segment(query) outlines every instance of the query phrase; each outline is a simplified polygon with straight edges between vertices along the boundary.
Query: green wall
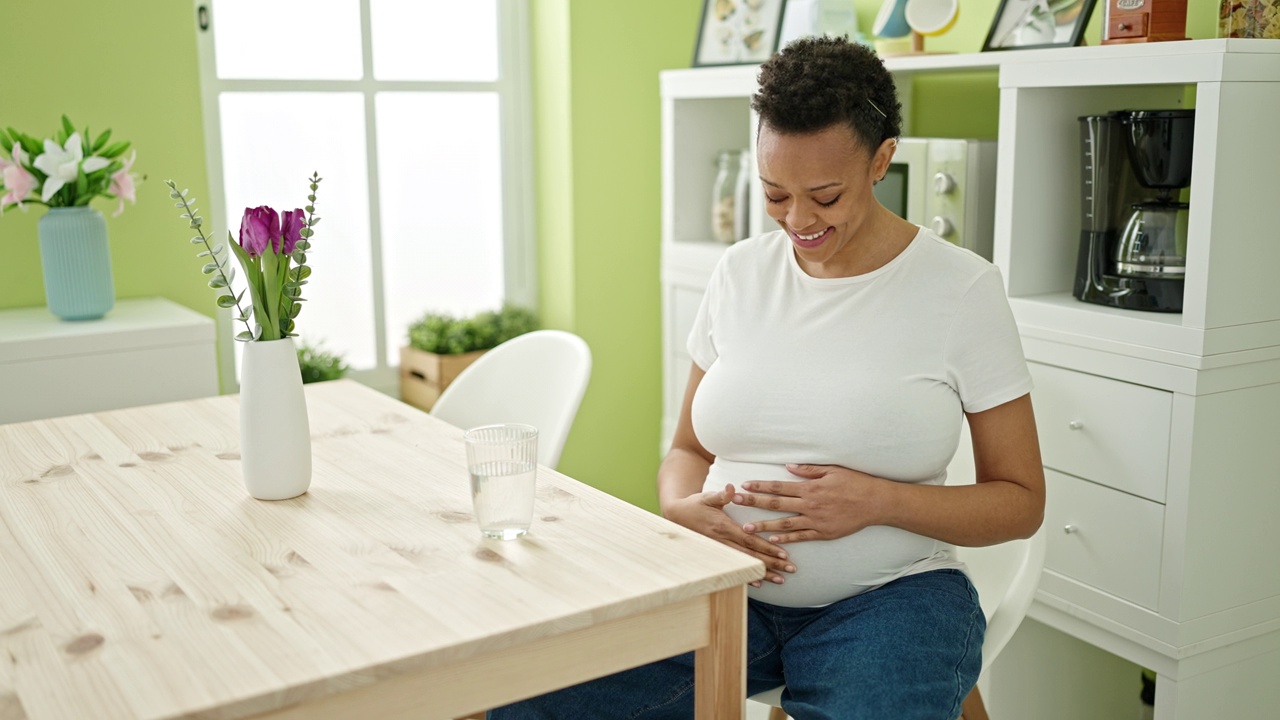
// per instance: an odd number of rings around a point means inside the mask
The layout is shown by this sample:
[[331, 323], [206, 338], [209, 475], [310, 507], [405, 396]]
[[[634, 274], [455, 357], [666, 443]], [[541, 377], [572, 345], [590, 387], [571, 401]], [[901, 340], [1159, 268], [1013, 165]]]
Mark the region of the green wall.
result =
[[[131, 140], [138, 154], [133, 170], [147, 177], [137, 188], [138, 202], [114, 219], [115, 202], [97, 200], [94, 205], [107, 216], [116, 297], [163, 296], [210, 316], [215, 306], [188, 241], [189, 234], [172, 206], [162, 181], [169, 178], [203, 188], [207, 177], [192, 3], [181, 0], [132, 0], [125, 6], [91, 0], [50, 0], [19, 2], [4, 3], [5, 39], [0, 46], [0, 124], [39, 137], [53, 136], [64, 112], [80, 127], [88, 126], [95, 133], [111, 127], [114, 140]], [[25, 213], [10, 209], [0, 220], [0, 308], [44, 305], [44, 298], [36, 224], [46, 209], [34, 205]]]
[[564, 472], [634, 503], [656, 510], [655, 476], [659, 458], [661, 395], [659, 260], [660, 218], [660, 111], [658, 74], [662, 69], [688, 67], [701, 8], [689, 0], [655, 0], [643, 3], [591, 0], [534, 0], [533, 31], [539, 227], [541, 248], [540, 293], [548, 323], [578, 332], [593, 349], [593, 378], [560, 465]]

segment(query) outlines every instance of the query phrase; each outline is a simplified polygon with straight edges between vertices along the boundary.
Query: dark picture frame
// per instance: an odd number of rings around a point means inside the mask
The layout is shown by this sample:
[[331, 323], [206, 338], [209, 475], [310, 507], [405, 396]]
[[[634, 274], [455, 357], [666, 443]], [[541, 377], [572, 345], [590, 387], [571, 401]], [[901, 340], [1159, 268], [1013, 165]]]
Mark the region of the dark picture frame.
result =
[[758, 64], [768, 59], [777, 51], [786, 0], [704, 0], [693, 60], [693, 67], [751, 64]]
[[1097, 0], [1001, 0], [982, 48], [983, 51], [1013, 50], [1060, 47], [1072, 47], [1079, 44]]

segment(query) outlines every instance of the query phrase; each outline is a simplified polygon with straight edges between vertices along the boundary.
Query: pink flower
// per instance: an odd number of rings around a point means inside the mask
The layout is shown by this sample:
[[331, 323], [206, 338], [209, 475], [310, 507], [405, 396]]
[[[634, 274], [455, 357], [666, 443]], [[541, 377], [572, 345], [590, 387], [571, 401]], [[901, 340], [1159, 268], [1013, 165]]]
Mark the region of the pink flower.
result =
[[304, 215], [302, 209], [295, 209], [283, 213], [282, 226], [282, 231], [285, 254], [292, 254], [297, 244], [301, 238], [301, 231], [305, 225], [304, 220]]
[[269, 245], [278, 246], [278, 239], [280, 235], [280, 224], [278, 215], [273, 209], [267, 206], [260, 206], [256, 208], [246, 208], [242, 220], [239, 243], [250, 257], [259, 257]]
[[136, 198], [134, 178], [129, 172], [136, 157], [136, 149], [124, 164], [123, 168], [112, 175], [109, 192], [117, 197], [119, 201], [117, 210], [113, 213], [113, 217], [118, 216], [123, 212], [125, 199], [136, 204]]
[[12, 161], [5, 160], [0, 157], [0, 169], [3, 178], [0, 184], [9, 191], [0, 200], [0, 213], [7, 205], [16, 205], [25, 210], [22, 204], [31, 192], [37, 187], [38, 183], [34, 175], [27, 170], [25, 166], [29, 159], [19, 144], [15, 143], [12, 148]]

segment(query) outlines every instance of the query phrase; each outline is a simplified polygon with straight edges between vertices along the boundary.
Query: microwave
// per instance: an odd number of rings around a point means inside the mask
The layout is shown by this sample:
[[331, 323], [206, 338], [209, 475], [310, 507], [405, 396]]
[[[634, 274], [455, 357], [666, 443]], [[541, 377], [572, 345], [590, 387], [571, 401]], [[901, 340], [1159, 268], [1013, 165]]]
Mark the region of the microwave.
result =
[[873, 192], [882, 205], [910, 222], [926, 227], [945, 239], [977, 253], [988, 260], [992, 260], [997, 142], [963, 139], [903, 137], [899, 139], [893, 159], [883, 180], [873, 187]]

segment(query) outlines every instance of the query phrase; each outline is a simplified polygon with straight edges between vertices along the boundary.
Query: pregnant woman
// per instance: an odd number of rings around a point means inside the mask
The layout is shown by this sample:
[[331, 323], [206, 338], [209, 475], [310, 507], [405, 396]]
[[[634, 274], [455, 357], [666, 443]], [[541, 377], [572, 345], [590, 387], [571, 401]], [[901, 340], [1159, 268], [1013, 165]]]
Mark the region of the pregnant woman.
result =
[[[765, 561], [767, 577], [748, 592], [748, 693], [786, 685], [782, 706], [794, 719], [955, 719], [979, 673], [985, 623], [975, 590], [948, 546], [981, 546], [1033, 535], [1043, 519], [1044, 482], [1029, 392], [1031, 381], [998, 270], [988, 261], [898, 217], [877, 202], [871, 189], [887, 172], [902, 124], [892, 78], [872, 51], [843, 39], [809, 38], [796, 41], [763, 65], [752, 106], [760, 116], [756, 161], [769, 213], [780, 229], [731, 246], [715, 270], [688, 341], [693, 364], [678, 428], [657, 480], [664, 517]], [[684, 655], [494, 711], [493, 718], [691, 718], [693, 702], [692, 655]], [[977, 484], [943, 486], [966, 417], [971, 428]]]

